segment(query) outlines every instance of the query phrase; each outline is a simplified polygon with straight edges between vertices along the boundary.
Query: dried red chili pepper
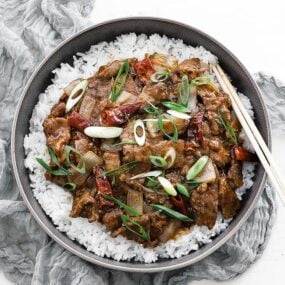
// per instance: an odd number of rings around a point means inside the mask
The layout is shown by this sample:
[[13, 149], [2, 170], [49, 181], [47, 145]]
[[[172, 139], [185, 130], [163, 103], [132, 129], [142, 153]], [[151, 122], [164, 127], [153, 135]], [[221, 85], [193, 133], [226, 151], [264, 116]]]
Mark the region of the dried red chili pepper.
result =
[[141, 102], [137, 102], [135, 103], [131, 103], [122, 105], [116, 108], [103, 110], [101, 114], [102, 122], [104, 125], [109, 126], [117, 126], [127, 122], [128, 118], [138, 111], [141, 105]]
[[98, 200], [99, 206], [100, 208], [104, 206], [114, 206], [114, 203], [110, 201], [107, 200], [101, 196], [101, 194], [110, 195], [108, 196], [113, 196], [111, 185], [107, 177], [98, 177], [99, 175], [103, 173], [103, 169], [99, 167], [95, 167], [93, 171], [96, 177], [96, 179], [95, 180], [98, 193], [97, 193], [96, 197]]
[[243, 161], [252, 161], [256, 160], [256, 155], [248, 151], [242, 147], [240, 146], [234, 146], [233, 149], [233, 153], [236, 160]]
[[176, 197], [172, 196], [170, 197], [170, 201], [179, 211], [180, 212], [185, 215], [188, 216], [189, 214], [189, 212], [185, 204], [183, 197], [181, 195], [177, 195]]
[[68, 124], [76, 129], [81, 132], [84, 132], [84, 129], [90, 126], [91, 124], [88, 119], [87, 119], [78, 113], [79, 112], [73, 111], [71, 115], [68, 118]]
[[140, 81], [144, 84], [146, 84], [149, 80], [151, 76], [154, 72], [155, 71], [152, 64], [151, 60], [148, 58], [145, 59], [140, 61], [137, 61], [134, 65], [134, 69]]

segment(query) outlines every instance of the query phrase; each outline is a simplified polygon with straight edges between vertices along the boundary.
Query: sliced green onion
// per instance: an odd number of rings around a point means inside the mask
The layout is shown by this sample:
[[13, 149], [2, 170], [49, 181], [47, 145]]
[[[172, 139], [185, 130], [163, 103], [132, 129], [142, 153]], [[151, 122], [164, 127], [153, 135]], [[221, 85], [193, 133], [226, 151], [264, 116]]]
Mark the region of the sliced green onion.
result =
[[136, 210], [119, 200], [112, 196], [107, 195], [103, 194], [101, 194], [105, 199], [111, 201], [115, 203], [122, 208], [131, 214], [137, 217], [140, 217], [140, 215]]
[[190, 181], [185, 182], [188, 184], [189, 184], [190, 188], [190, 190], [193, 190], [198, 187], [201, 183], [194, 180], [190, 180]]
[[236, 134], [232, 126], [231, 125], [226, 119], [220, 109], [218, 109], [218, 112], [220, 124], [221, 124], [229, 135], [231, 140], [232, 140], [235, 145], [239, 144], [238, 143]]
[[146, 181], [146, 186], [149, 187], [154, 188], [159, 186], [160, 184], [158, 181], [150, 177], [146, 177], [147, 183]]
[[62, 167], [60, 164], [57, 156], [52, 148], [48, 146], [48, 150], [51, 158], [51, 161], [55, 163], [58, 167]]
[[169, 72], [168, 72], [165, 70], [161, 70], [156, 72], [151, 75], [150, 80], [154, 83], [162, 82], [168, 79], [169, 77]]
[[72, 173], [65, 169], [66, 168], [60, 167], [57, 169], [52, 169], [44, 160], [40, 158], [36, 158], [36, 161], [49, 173], [55, 176], [63, 176], [72, 175]]
[[77, 185], [74, 183], [65, 183], [63, 186], [64, 190], [69, 191], [67, 192], [71, 192], [75, 190], [76, 190]]
[[66, 103], [66, 113], [67, 113], [79, 102], [86, 90], [88, 86], [88, 80], [83, 80], [77, 84], [73, 89], [70, 94]]
[[152, 164], [158, 167], [164, 168], [167, 167], [167, 161], [163, 158], [159, 156], [149, 156], [149, 158]]
[[[134, 128], [134, 136], [136, 141], [139, 146], [143, 146], [145, 144], [146, 136], [145, 127], [143, 121], [140, 119], [139, 119], [135, 121]], [[142, 130], [142, 135], [138, 135], [137, 130], [138, 132], [138, 128], [141, 128]]]
[[174, 117], [185, 120], [187, 120], [191, 118], [190, 115], [183, 113], [172, 110], [167, 110], [167, 113]]
[[163, 104], [162, 105], [172, 110], [183, 113], [190, 113], [191, 111], [189, 109], [182, 105], [174, 102], [169, 101], [165, 101], [161, 103]]
[[203, 169], [207, 163], [209, 159], [209, 157], [205, 155], [201, 157], [195, 162], [195, 163], [189, 170], [186, 176], [186, 179], [189, 180], [193, 180]]
[[162, 171], [158, 170], [154, 171], [152, 171], [139, 174], [132, 177], [129, 179], [138, 179], [148, 177], [157, 177], [162, 174]]
[[156, 210], [160, 211], [169, 216], [173, 218], [175, 218], [184, 222], [190, 222], [194, 220], [191, 218], [180, 213], [165, 206], [157, 204], [152, 204], [151, 207], [152, 207]]
[[144, 106], [144, 111], [149, 114], [154, 115], [159, 115], [160, 113], [159, 108], [154, 105], [150, 102], [148, 102], [149, 106], [148, 104], [145, 108]]
[[112, 147], [118, 147], [122, 145], [134, 145], [138, 144], [134, 141], [130, 141], [132, 140], [128, 141], [123, 141], [119, 143], [113, 144], [112, 143]]
[[113, 103], [118, 98], [121, 92], [127, 78], [129, 70], [129, 64], [128, 60], [125, 60], [123, 64], [121, 66], [119, 70], [115, 80], [113, 84], [111, 94], [110, 94], [109, 98]]
[[182, 77], [182, 82], [178, 85], [180, 100], [181, 104], [186, 107], [188, 105], [188, 101], [190, 96], [190, 86], [187, 74]]
[[84, 133], [88, 136], [94, 138], [101, 138], [106, 139], [111, 138], [115, 138], [120, 136], [123, 130], [122, 128], [116, 127], [105, 127], [95, 126], [91, 126], [84, 129]]
[[[121, 215], [121, 219], [124, 226], [131, 232], [137, 235], [143, 239], [146, 240], [148, 240], [148, 235], [144, 228], [138, 223], [136, 222], [127, 215]], [[127, 225], [128, 221], [139, 228], [139, 232], [136, 231]]]
[[188, 190], [183, 184], [177, 183], [176, 186], [177, 189], [179, 193], [180, 193], [185, 196], [189, 198], [190, 196]]
[[[164, 115], [160, 115], [157, 120], [157, 123], [160, 130], [163, 134], [171, 140], [173, 141], [177, 141], [178, 139], [178, 131], [176, 126], [174, 122], [172, 121], [170, 116], [165, 114]], [[166, 117], [171, 123], [173, 127], [173, 134], [172, 136], [167, 133], [163, 125], [163, 121], [164, 121], [163, 117]]]
[[167, 169], [171, 168], [173, 165], [175, 161], [176, 157], [176, 151], [174, 147], [170, 147], [168, 151], [166, 153], [164, 157], [164, 158], [167, 162]]
[[176, 196], [177, 194], [177, 193], [174, 187], [169, 180], [163, 177], [158, 177], [158, 180], [161, 185], [168, 194], [172, 196]]
[[99, 177], [112, 176], [117, 176], [123, 173], [127, 172], [132, 169], [136, 167], [137, 163], [136, 161], [132, 161], [127, 163], [126, 163], [117, 168], [112, 170], [106, 171], [100, 174]]
[[[67, 165], [72, 167], [73, 169], [82, 174], [84, 174], [86, 173], [86, 169], [85, 160], [84, 160], [82, 155], [79, 151], [72, 147], [68, 145], [65, 146], [65, 151], [66, 161]], [[73, 152], [79, 155], [82, 163], [82, 166], [83, 167], [79, 168], [70, 162], [70, 156], [69, 158], [70, 152]]]
[[211, 78], [207, 76], [204, 76], [200, 77], [196, 77], [195, 79], [191, 80], [191, 85], [199, 86], [203, 85], [207, 85], [207, 84], [211, 83]]

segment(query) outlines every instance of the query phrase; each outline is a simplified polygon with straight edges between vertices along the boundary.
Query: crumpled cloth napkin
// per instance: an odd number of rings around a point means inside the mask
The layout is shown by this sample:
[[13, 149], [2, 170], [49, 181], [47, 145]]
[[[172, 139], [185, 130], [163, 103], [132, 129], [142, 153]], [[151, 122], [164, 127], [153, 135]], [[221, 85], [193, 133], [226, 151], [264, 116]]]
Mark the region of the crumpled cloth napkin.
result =
[[[193, 280], [207, 279], [224, 280], [234, 277], [243, 272], [255, 261], [260, 257], [268, 241], [275, 218], [276, 208], [274, 191], [268, 183], [251, 216], [236, 234], [223, 246], [210, 256], [196, 264], [182, 270], [155, 274], [133, 274], [109, 270], [88, 263], [67, 251], [51, 240], [40, 228], [30, 214], [20, 196], [11, 169], [10, 146], [10, 131], [15, 107], [21, 92], [29, 77], [41, 59], [45, 56], [60, 42], [72, 34], [91, 24], [87, 17], [92, 10], [95, 0], [5, 0], [0, 3], [0, 133], [0, 269], [4, 271], [7, 278], [17, 284], [64, 284], [73, 285], [82, 284], [86, 285], [117, 284], [127, 285], [137, 284], [154, 285], [171, 284], [181, 285]], [[285, 88], [272, 77], [261, 74], [257, 74], [255, 78], [262, 91], [270, 113], [273, 129], [285, 133]]]

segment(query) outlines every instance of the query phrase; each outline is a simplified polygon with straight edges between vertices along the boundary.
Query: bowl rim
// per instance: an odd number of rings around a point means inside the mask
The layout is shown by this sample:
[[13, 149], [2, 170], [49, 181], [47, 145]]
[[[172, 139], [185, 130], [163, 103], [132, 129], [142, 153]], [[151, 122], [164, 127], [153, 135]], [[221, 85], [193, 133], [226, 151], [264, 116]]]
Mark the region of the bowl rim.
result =
[[[224, 244], [237, 232], [253, 211], [257, 201], [263, 192], [267, 176], [266, 172], [263, 173], [259, 187], [248, 209], [240, 219], [223, 238], [219, 240], [211, 247], [205, 251], [189, 260], [179, 262], [179, 258], [169, 259], [169, 261], [177, 260], [177, 263], [173, 265], [169, 265], [159, 266], [160, 263], [156, 262], [150, 264], [144, 263], [135, 263], [139, 266], [128, 267], [132, 261], [116, 261], [107, 257], [103, 257], [106, 261], [97, 260], [102, 257], [92, 252], [94, 257], [90, 257], [67, 244], [59, 237], [52, 232], [44, 223], [39, 216], [36, 210], [34, 209], [27, 196], [21, 182], [17, 166], [17, 161], [15, 148], [16, 140], [16, 129], [20, 108], [30, 86], [37, 74], [51, 57], [66, 44], [82, 34], [101, 26], [108, 25], [131, 20], [148, 20], [167, 23], [186, 28], [197, 33], [211, 41], [228, 54], [235, 62], [247, 77], [255, 91], [259, 95], [261, 107], [263, 109], [267, 133], [266, 136], [269, 148], [271, 148], [271, 134], [268, 114], [259, 88], [245, 67], [236, 56], [221, 43], [206, 33], [192, 26], [177, 21], [159, 17], [143, 17], [125, 17], [104, 21], [87, 27], [64, 40], [49, 53], [39, 64], [31, 75], [22, 92], [17, 105], [12, 126], [11, 137], [11, 153], [13, 170], [19, 191], [30, 212], [42, 229], [54, 240], [64, 248], [72, 253], [85, 260], [94, 264], [102, 266], [106, 268], [130, 272], [138, 272], [151, 273], [179, 269], [195, 263], [206, 257], [215, 251]], [[145, 265], [153, 265], [153, 267], [144, 268]]]

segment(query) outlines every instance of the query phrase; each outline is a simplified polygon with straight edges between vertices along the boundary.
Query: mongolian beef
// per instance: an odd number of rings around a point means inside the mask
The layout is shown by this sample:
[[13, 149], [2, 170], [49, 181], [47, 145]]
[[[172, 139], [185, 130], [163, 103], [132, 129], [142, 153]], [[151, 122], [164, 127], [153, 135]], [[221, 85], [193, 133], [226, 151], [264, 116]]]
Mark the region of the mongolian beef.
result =
[[232, 111], [230, 99], [227, 94], [221, 91], [210, 75], [208, 66], [197, 58], [187, 59], [180, 63], [172, 56], [155, 53], [140, 60], [133, 58], [120, 61], [116, 60], [107, 65], [101, 66], [93, 78], [73, 80], [64, 90], [59, 102], [54, 106], [43, 125], [51, 160], [49, 164], [40, 158], [36, 159], [46, 170], [46, 178], [73, 194], [73, 203], [71, 217], [85, 217], [90, 223], [95, 221], [105, 225], [113, 237], [121, 235], [138, 242], [147, 247], [154, 247], [190, 230], [193, 225], [203, 225], [211, 229], [216, 222], [218, 211], [227, 219], [232, 218], [241, 206], [235, 192], [243, 183], [242, 160], [252, 160], [253, 155], [241, 147], [240, 124]]

